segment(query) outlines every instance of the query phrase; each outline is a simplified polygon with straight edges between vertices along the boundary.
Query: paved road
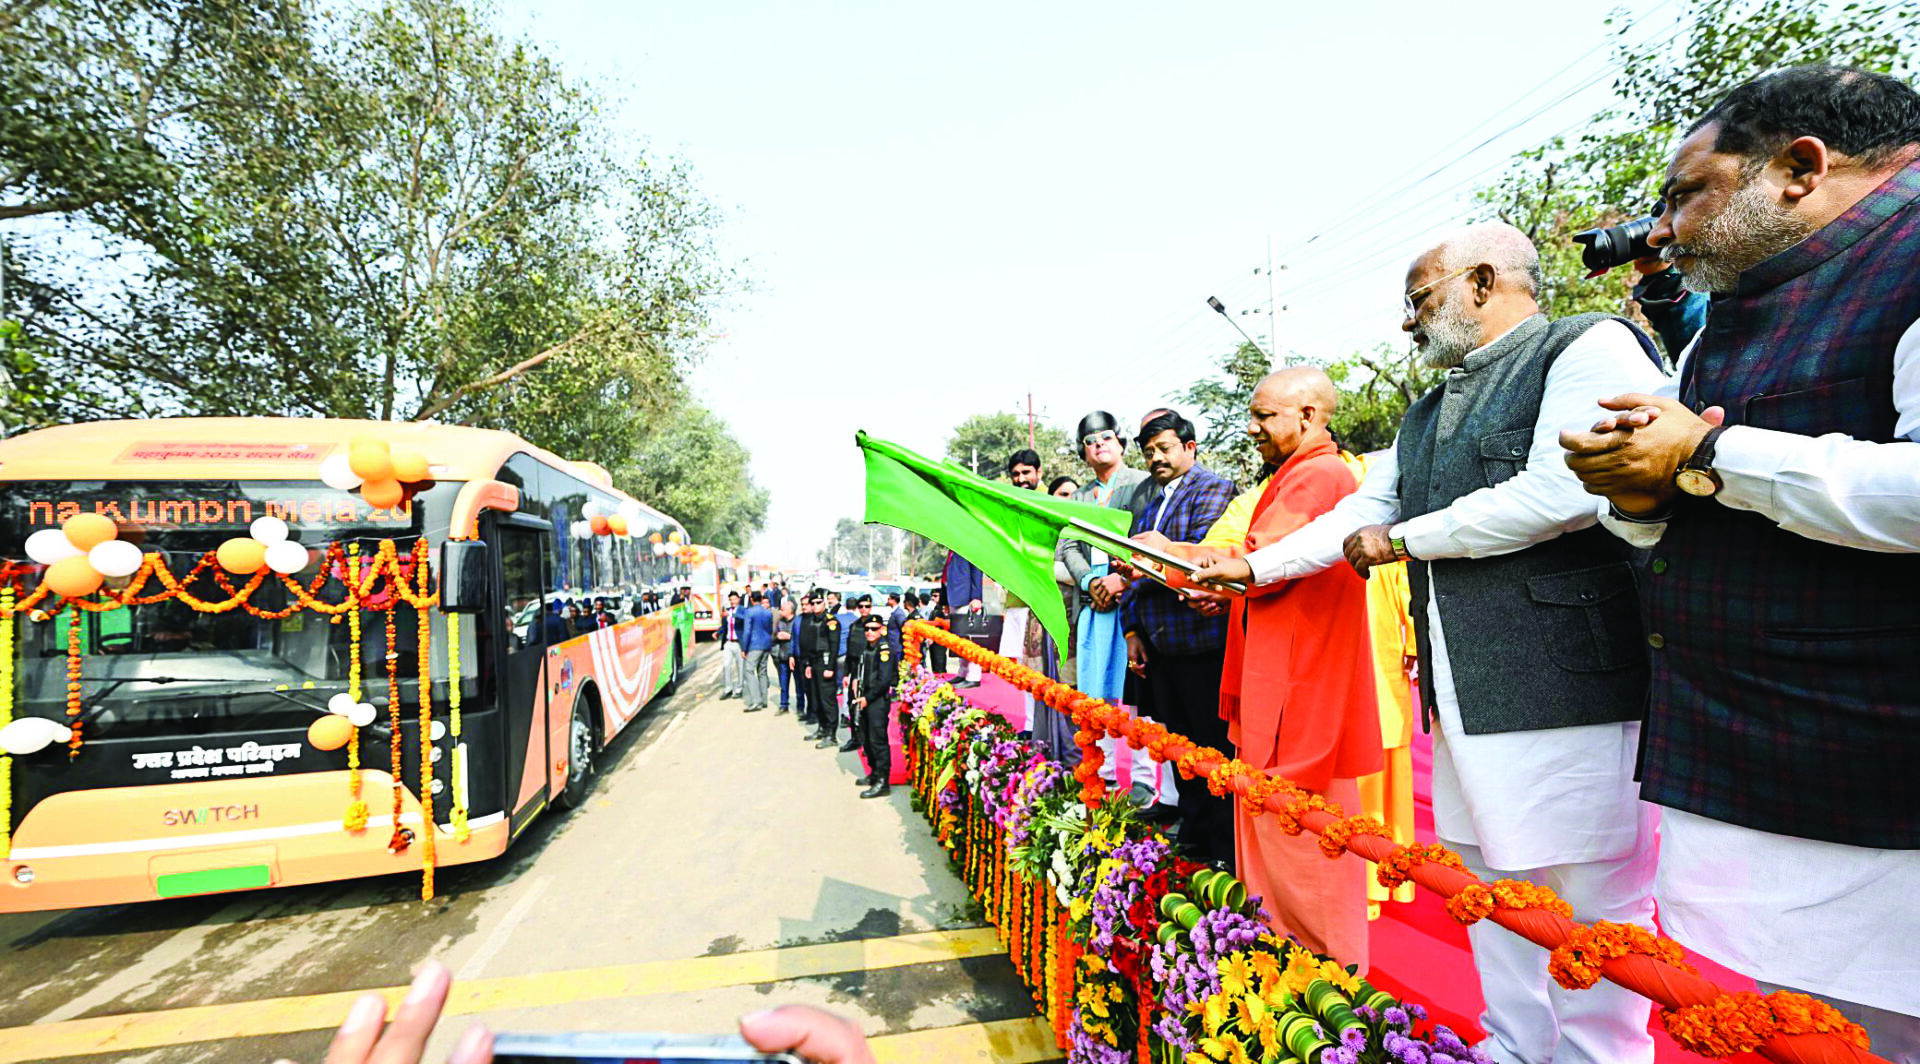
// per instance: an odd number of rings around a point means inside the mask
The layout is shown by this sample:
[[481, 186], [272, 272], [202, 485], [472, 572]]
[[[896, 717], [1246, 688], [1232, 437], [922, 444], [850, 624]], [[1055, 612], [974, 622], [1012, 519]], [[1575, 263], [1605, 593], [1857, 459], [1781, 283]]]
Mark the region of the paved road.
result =
[[[548, 814], [503, 858], [441, 872], [436, 901], [418, 901], [418, 875], [60, 913], [0, 916], [0, 1062], [46, 1058], [162, 1062], [317, 1060], [354, 991], [403, 987], [417, 962], [437, 956], [457, 973], [452, 1010], [478, 1016], [497, 1029], [730, 1031], [734, 1016], [778, 1002], [817, 1003], [859, 1018], [884, 1060], [1039, 1060], [1055, 1056], [1010, 965], [969, 911], [968, 899], [902, 788], [883, 801], [857, 799], [857, 756], [812, 749], [791, 716], [742, 712], [740, 701], [717, 699], [717, 660], [708, 649], [676, 697], [659, 700], [613, 745], [587, 806], [569, 815]], [[465, 1020], [445, 1022], [428, 1059], [441, 1060]]]

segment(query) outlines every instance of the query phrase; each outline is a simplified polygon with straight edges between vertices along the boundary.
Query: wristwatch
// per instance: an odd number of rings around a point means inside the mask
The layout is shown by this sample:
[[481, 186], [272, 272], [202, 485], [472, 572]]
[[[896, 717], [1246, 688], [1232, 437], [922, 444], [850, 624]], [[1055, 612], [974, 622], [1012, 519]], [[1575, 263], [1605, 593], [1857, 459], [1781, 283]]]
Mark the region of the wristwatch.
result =
[[1714, 426], [1702, 439], [1694, 452], [1675, 474], [1675, 485], [1684, 493], [1698, 497], [1710, 497], [1722, 488], [1722, 481], [1713, 468], [1717, 440], [1724, 430], [1724, 426]]
[[1389, 542], [1396, 560], [1403, 561], [1411, 560], [1411, 556], [1407, 550], [1404, 536], [1389, 536]]

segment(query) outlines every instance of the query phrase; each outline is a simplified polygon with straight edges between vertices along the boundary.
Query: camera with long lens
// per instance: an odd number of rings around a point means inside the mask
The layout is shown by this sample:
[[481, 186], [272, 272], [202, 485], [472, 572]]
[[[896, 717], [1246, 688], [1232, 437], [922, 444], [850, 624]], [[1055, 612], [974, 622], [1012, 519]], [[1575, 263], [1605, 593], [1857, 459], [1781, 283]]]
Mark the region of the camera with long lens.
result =
[[1608, 227], [1592, 229], [1575, 234], [1572, 239], [1583, 245], [1582, 258], [1583, 264], [1589, 271], [1588, 278], [1597, 277], [1616, 267], [1628, 264], [1638, 259], [1656, 256], [1657, 252], [1648, 244], [1648, 237], [1658, 218], [1656, 214]]

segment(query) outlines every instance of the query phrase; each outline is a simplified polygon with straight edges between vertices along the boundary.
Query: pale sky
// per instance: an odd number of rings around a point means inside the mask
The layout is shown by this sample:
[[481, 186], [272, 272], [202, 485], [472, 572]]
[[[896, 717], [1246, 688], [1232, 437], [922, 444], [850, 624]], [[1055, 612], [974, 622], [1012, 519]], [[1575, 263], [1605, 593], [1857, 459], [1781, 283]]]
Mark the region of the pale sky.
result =
[[[501, 0], [504, 28], [540, 43], [570, 72], [608, 93], [614, 128], [692, 163], [700, 189], [723, 210], [721, 246], [755, 287], [728, 310], [694, 387], [752, 452], [754, 476], [772, 492], [770, 519], [751, 556], [811, 568], [838, 517], [861, 515], [863, 484], [855, 428], [938, 456], [953, 425], [973, 413], [1023, 409], [1029, 389], [1047, 419], [1068, 427], [1096, 407], [1130, 420], [1204, 373], [1239, 337], [1203, 300], [1265, 313], [1269, 237], [1277, 250], [1278, 347], [1324, 358], [1405, 338], [1398, 332], [1401, 277], [1410, 258], [1466, 216], [1466, 193], [1516, 151], [1577, 127], [1607, 101], [1610, 0], [1488, 0], [1468, 6], [1424, 2], [1143, 4], [1137, 3], [657, 3], [632, 0]], [[1629, 40], [1669, 34], [1684, 6], [1671, 0], [1629, 0]], [[1234, 315], [1266, 347], [1267, 318]]]

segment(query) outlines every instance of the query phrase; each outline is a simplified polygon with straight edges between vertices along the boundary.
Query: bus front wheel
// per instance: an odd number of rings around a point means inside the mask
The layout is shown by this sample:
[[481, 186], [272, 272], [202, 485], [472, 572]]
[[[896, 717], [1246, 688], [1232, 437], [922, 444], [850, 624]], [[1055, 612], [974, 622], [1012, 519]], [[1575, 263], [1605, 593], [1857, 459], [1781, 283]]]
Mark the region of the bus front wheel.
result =
[[682, 645], [680, 639], [676, 636], [674, 640], [671, 662], [671, 672], [659, 691], [662, 696], [671, 696], [677, 691], [683, 662], [682, 655]]

